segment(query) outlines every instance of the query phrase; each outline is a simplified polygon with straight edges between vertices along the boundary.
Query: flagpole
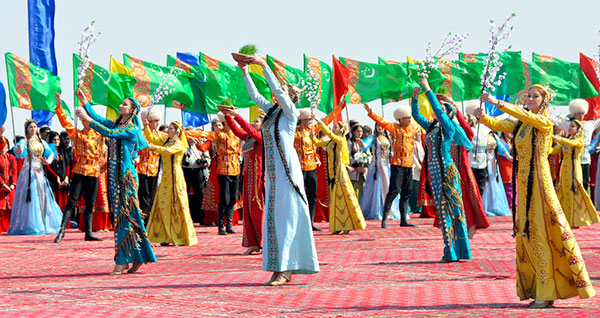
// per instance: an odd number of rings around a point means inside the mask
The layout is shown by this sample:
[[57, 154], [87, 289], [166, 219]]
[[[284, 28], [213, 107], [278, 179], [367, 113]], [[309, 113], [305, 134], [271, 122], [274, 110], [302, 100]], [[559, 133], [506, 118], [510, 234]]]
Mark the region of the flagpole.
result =
[[349, 117], [348, 106], [346, 103], [345, 109], [347, 118], [347, 122], [349, 122], [350, 118]]
[[[13, 144], [14, 142], [16, 147], [16, 135], [15, 128], [14, 117], [12, 108], [14, 107], [10, 106], [11, 118], [12, 125], [13, 137]], [[10, 102], [9, 103], [10, 105]]]
[[384, 114], [384, 107], [382, 106], [384, 106], [382, 102], [381, 107], [382, 113], [381, 117], [385, 118], [383, 117], [385, 117]]
[[162, 123], [166, 125], [167, 108], [167, 107], [166, 103], [165, 105], [164, 103], [164, 114], [163, 118], [164, 122]]

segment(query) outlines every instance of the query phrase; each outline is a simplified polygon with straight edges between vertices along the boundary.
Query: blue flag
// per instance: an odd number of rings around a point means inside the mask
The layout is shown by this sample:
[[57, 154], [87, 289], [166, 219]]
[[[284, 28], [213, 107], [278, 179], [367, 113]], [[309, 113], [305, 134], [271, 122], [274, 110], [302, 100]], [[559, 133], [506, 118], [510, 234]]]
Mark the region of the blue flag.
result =
[[[488, 103], [485, 104], [486, 108], [486, 114], [493, 117], [496, 117], [504, 113], [498, 109], [495, 105]], [[503, 95], [499, 96], [496, 96], [496, 100], [508, 102], [509, 100], [509, 95]]]
[[0, 82], [0, 126], [4, 125], [5, 122], [7, 117], [7, 115], [6, 94], [4, 86], [2, 82]]
[[[199, 114], [182, 110], [183, 123], [184, 127], [192, 126], [193, 127], [199, 127], [210, 123], [209, 117], [205, 114]], [[191, 53], [183, 53], [177, 52], [176, 58], [188, 64], [195, 66], [200, 66], [199, 57]]]
[[[51, 71], [55, 75], [57, 75], [57, 66], [54, 42], [55, 35], [54, 26], [55, 4], [55, 0], [28, 0], [29, 26], [29, 38], [30, 62], [35, 65]], [[37, 122], [38, 126], [50, 126], [54, 113], [44, 110], [34, 110], [32, 114], [33, 119]]]

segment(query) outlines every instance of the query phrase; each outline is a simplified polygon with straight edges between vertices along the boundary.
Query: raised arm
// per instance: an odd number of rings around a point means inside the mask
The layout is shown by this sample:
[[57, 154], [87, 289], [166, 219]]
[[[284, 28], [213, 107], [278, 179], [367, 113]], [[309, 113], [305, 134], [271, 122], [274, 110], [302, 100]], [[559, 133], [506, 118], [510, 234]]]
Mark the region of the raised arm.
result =
[[174, 144], [170, 146], [166, 147], [153, 144], [149, 145], [150, 149], [153, 151], [162, 155], [172, 155], [181, 152], [185, 152], [186, 148], [184, 147], [183, 143], [178, 141]]
[[597, 148], [600, 143], [600, 133], [596, 133], [593, 138], [587, 150], [590, 154], [594, 154]]
[[256, 104], [258, 106], [265, 111], [268, 111], [273, 105], [273, 104], [269, 102], [266, 98], [261, 95], [256, 88], [255, 85], [250, 76], [246, 71], [243, 76], [243, 77], [249, 96]]
[[452, 124], [452, 120], [448, 116], [437, 99], [433, 92], [429, 89], [425, 94], [427, 98], [431, 105], [433, 111], [441, 125], [443, 130], [447, 134], [455, 130], [455, 126]]
[[144, 136], [150, 145], [151, 144], [162, 146], [166, 142], [168, 137], [166, 138], [161, 138], [165, 136], [158, 136], [153, 133], [147, 126], [143, 131]]
[[317, 123], [323, 132], [334, 142], [340, 145], [344, 143], [345, 142], [344, 137], [336, 135], [321, 121], [315, 118], [315, 119], [317, 122]]
[[567, 146], [576, 148], [580, 148], [584, 147], [584, 142], [583, 138], [579, 138], [575, 139], [566, 138], [555, 135], [552, 136], [552, 137], [554, 141], [558, 142], [560, 144]]
[[245, 140], [248, 136], [248, 134], [236, 124], [236, 120], [235, 122], [232, 116], [227, 115], [226, 114], [225, 119], [228, 125], [231, 130], [236, 136], [242, 140]]
[[293, 119], [298, 117], [298, 111], [289, 96], [281, 87], [278, 81], [270, 69], [265, 62], [264, 65], [260, 65], [263, 67], [263, 73], [274, 95], [276, 100], [286, 116]]
[[553, 130], [554, 124], [552, 120], [548, 116], [535, 114], [529, 111], [522, 108], [506, 102], [496, 100], [491, 94], [487, 93], [482, 93], [481, 99], [485, 102], [489, 102], [497, 105], [498, 109], [516, 118], [526, 124], [532, 126], [541, 131], [549, 132]]
[[461, 127], [465, 132], [468, 138], [468, 139], [472, 141], [475, 134], [474, 135], [473, 129], [472, 129], [463, 115], [457, 108], [455, 108], [456, 118], [458, 122]]
[[115, 128], [109, 128], [94, 120], [90, 121], [90, 127], [95, 130], [99, 132], [102, 136], [106, 137], [119, 139], [126, 140], [134, 140], [137, 136], [136, 127], [132, 124], [125, 127]]
[[236, 116], [232, 118], [239, 124], [240, 128], [244, 130], [246, 134], [258, 142], [262, 142], [262, 135], [260, 131], [258, 131], [238, 114], [236, 114]]
[[92, 120], [100, 124], [105, 127], [113, 127], [114, 125], [114, 121], [109, 120], [97, 114], [93, 109], [89, 103], [88, 103], [83, 107]]
[[195, 131], [186, 131], [186, 136], [192, 138], [203, 138], [207, 139], [211, 141], [215, 141], [216, 140], [216, 136], [215, 132], [209, 131], [193, 130]]
[[417, 123], [424, 129], [426, 130], [430, 127], [431, 122], [426, 119], [420, 112], [419, 106], [418, 103], [418, 98], [420, 90], [420, 88], [416, 87], [413, 92], [413, 94], [411, 102], [411, 108], [412, 116]]
[[373, 112], [371, 108], [367, 103], [363, 103], [363, 106], [367, 112], [369, 117], [382, 127], [382, 128], [386, 130], [394, 137], [395, 137], [395, 129], [394, 124], [387, 121]]
[[55, 112], [58, 118], [61, 125], [65, 130], [71, 139], [74, 140], [76, 134], [76, 130], [73, 125], [68, 119], [63, 109], [62, 108], [62, 102], [60, 96], [60, 94], [56, 93], [55, 95], [55, 99], [56, 103]]

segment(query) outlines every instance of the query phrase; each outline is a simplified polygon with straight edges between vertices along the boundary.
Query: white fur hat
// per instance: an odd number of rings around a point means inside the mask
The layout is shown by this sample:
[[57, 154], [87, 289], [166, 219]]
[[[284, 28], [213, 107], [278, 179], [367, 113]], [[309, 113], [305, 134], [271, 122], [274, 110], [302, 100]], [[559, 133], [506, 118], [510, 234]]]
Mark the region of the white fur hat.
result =
[[573, 115], [576, 113], [582, 113], [586, 114], [588, 112], [589, 104], [586, 100], [582, 99], [573, 99], [569, 104], [569, 110], [571, 115]]
[[309, 108], [303, 108], [305, 109], [300, 109], [299, 112], [298, 120], [311, 119], [311, 109]]
[[149, 110], [145, 109], [141, 111], [140, 116], [142, 121], [146, 120], [147, 119], [148, 111]]
[[466, 101], [464, 104], [464, 113], [467, 115], [473, 115], [475, 110], [476, 109], [480, 107], [480, 102], [476, 100], [472, 100], [470, 101]]
[[411, 108], [407, 106], [399, 106], [394, 112], [394, 117], [396, 120], [400, 120], [401, 118], [410, 117], [411, 117]]
[[158, 120], [160, 121], [162, 117], [161, 110], [156, 107], [151, 107], [147, 112], [147, 120], [149, 121]]

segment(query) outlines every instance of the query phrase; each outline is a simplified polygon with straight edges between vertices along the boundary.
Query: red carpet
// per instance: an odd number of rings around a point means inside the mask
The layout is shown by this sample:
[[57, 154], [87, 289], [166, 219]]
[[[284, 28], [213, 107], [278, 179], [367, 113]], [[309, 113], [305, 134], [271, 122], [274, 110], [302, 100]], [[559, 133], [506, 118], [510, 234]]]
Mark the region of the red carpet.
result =
[[[296, 317], [319, 316], [334, 317], [397, 316], [401, 315], [431, 317], [483, 316], [504, 317], [526, 316], [539, 317], [571, 316], [578, 317], [600, 317], [600, 296], [585, 301], [577, 298], [556, 301], [554, 309], [530, 310], [516, 296], [514, 274], [514, 248], [509, 217], [491, 218], [491, 228], [478, 232], [472, 242], [473, 260], [440, 265], [443, 245], [440, 232], [431, 226], [432, 219], [412, 219], [420, 227], [407, 229], [399, 227], [397, 220], [386, 230], [379, 228], [379, 222], [369, 221], [367, 230], [354, 232], [347, 236], [335, 236], [323, 231], [315, 235], [322, 273], [314, 275], [295, 275], [290, 284], [282, 287], [264, 287], [259, 285], [271, 276], [261, 270], [261, 255], [241, 256], [241, 234], [217, 236], [214, 227], [197, 227], [200, 245], [192, 247], [154, 247], [159, 263], [142, 266], [138, 273], [115, 276], [106, 275], [114, 267], [112, 233], [98, 233], [103, 242], [84, 242], [82, 233], [77, 230], [69, 230], [61, 244], [52, 243], [54, 236], [0, 236], [0, 316], [5, 317], [134, 317], [249, 316], [273, 316]], [[600, 287], [600, 225], [574, 230], [595, 287]], [[326, 229], [326, 222], [318, 225]], [[241, 233], [241, 225], [235, 228]]]

